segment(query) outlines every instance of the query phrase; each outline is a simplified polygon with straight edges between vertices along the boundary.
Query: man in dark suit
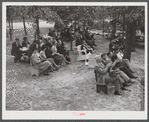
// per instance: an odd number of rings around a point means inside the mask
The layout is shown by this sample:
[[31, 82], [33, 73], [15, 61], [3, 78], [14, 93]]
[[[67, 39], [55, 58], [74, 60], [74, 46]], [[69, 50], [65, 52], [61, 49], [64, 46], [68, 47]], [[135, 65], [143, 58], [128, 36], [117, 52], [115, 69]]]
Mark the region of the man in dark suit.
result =
[[12, 46], [11, 55], [15, 56], [14, 61], [15, 63], [19, 60], [21, 59], [22, 53], [20, 49], [21, 47], [22, 49], [22, 47], [19, 42], [19, 39], [17, 38], [15, 39], [16, 41], [12, 43]]
[[23, 39], [24, 41], [22, 43], [22, 47], [28, 47], [30, 44], [27, 38], [28, 37], [24, 37]]
[[39, 41], [38, 40], [34, 40], [32, 44], [30, 46], [28, 52], [28, 57], [30, 58], [33, 53], [35, 48], [36, 48], [36, 45], [39, 45]]

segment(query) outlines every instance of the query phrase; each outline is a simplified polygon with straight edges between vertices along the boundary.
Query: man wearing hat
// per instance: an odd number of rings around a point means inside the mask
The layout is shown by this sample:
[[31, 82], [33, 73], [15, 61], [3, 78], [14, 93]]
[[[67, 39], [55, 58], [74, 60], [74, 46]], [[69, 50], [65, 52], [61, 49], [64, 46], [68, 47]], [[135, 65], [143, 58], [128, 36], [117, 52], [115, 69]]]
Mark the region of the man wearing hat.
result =
[[16, 41], [12, 43], [12, 46], [11, 55], [15, 56], [14, 61], [15, 63], [19, 60], [21, 59], [22, 53], [20, 49], [21, 47], [22, 49], [22, 47], [19, 42], [19, 39], [17, 38], [15, 39]]

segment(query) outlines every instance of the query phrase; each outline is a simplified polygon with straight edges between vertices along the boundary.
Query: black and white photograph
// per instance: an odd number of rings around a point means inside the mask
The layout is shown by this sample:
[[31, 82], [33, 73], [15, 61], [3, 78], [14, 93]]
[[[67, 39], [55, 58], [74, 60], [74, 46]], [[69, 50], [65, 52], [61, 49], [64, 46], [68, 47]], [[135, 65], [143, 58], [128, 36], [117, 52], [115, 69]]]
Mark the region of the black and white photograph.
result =
[[121, 118], [126, 119], [141, 119], [147, 119], [147, 61], [147, 47], [148, 43], [147, 38], [147, 10], [147, 2], [136, 3], [138, 2], [113, 2], [109, 3], [99, 2], [60, 2], [2, 2], [2, 20], [3, 31], [2, 44], [3, 64], [2, 97], [3, 119], [23, 119], [21, 118], [30, 119], [67, 119], [95, 119], [117, 119]]

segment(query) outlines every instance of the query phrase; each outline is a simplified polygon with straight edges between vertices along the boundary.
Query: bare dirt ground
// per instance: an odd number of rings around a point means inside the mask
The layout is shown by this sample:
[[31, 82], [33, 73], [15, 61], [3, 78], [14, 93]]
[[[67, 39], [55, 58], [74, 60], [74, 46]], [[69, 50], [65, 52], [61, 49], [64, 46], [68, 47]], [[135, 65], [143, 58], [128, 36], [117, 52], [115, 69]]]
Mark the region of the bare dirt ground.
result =
[[[63, 67], [49, 76], [40, 75], [39, 78], [34, 78], [30, 76], [30, 68], [29, 64], [25, 63], [13, 63], [13, 58], [10, 57], [11, 44], [12, 42], [7, 43], [7, 55], [6, 90], [6, 110], [28, 110], [32, 111], [33, 110], [68, 111], [140, 111], [141, 109], [142, 87], [140, 83], [142, 77], [144, 77], [144, 49], [137, 49], [132, 55], [131, 65], [137, 76], [139, 76], [136, 83], [128, 87], [131, 91], [123, 91], [123, 96], [118, 96], [114, 95], [114, 86], [110, 84], [108, 90], [109, 92], [107, 96], [103, 93], [96, 93], [96, 87], [95, 82], [94, 69], [88, 69], [84, 62], [76, 62], [78, 55], [74, 55], [72, 51], [70, 51], [72, 63]], [[96, 36], [96, 42], [98, 45], [96, 48], [95, 54], [99, 54], [103, 52], [108, 52], [108, 47], [109, 41], [99, 36]]]

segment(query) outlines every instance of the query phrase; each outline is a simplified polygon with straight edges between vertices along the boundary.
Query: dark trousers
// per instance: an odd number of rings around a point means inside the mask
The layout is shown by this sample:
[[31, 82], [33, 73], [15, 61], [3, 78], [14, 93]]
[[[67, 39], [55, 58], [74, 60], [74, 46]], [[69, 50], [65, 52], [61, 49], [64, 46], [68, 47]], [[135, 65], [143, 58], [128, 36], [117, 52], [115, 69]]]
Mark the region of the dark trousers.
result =
[[16, 52], [18, 53], [14, 53], [11, 55], [15, 56], [14, 62], [16, 62], [21, 59], [22, 54], [21, 51]]
[[128, 67], [124, 65], [122, 68], [119, 69], [124, 72], [129, 78], [133, 78], [133, 74], [132, 73]]

